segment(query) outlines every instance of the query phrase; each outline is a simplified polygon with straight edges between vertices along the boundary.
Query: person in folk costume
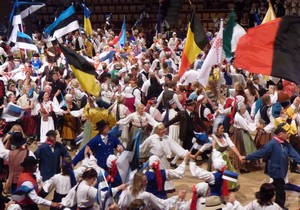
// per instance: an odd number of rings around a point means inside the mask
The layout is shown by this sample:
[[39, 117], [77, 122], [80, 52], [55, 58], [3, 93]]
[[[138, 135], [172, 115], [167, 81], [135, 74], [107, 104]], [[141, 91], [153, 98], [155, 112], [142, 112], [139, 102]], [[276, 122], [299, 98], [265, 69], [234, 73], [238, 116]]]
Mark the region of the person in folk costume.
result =
[[90, 95], [88, 98], [88, 102], [84, 108], [83, 111], [83, 115], [86, 120], [84, 124], [83, 133], [83, 140], [78, 148], [81, 149], [93, 138], [100, 132], [97, 128], [97, 122], [104, 120], [108, 123], [109, 129], [110, 129], [116, 125], [116, 118], [114, 114], [108, 109], [103, 106], [104, 104], [99, 101], [93, 101], [92, 97]]
[[[147, 138], [145, 140], [140, 146], [140, 154], [147, 155], [147, 153], [151, 155], [155, 155], [159, 157], [160, 159], [160, 165], [161, 169], [170, 169], [170, 165], [167, 159], [172, 157], [172, 154], [175, 154], [182, 158], [188, 153], [188, 150], [183, 149], [180, 145], [170, 138], [169, 136], [165, 135], [165, 128], [163, 124], [159, 123], [158, 125], [154, 127], [154, 131], [152, 135], [151, 135]], [[166, 181], [165, 184], [164, 189], [171, 192], [175, 189], [174, 185], [172, 181]]]
[[[188, 99], [185, 104], [186, 108], [184, 111], [179, 111], [175, 117], [168, 122], [164, 124], [166, 128], [178, 122], [179, 122], [180, 131], [179, 132], [179, 139], [183, 142], [182, 147], [187, 150], [189, 150], [192, 148], [193, 144], [192, 140], [195, 136], [194, 132], [202, 132], [207, 130], [206, 126], [203, 121], [199, 118], [199, 114], [195, 111], [195, 101]], [[208, 159], [207, 155], [205, 154], [201, 154], [202, 158], [207, 159]]]
[[[282, 102], [281, 104], [282, 108], [281, 109], [278, 105], [278, 110], [275, 110], [277, 114], [275, 114], [274, 125], [276, 129], [280, 126], [284, 128], [287, 131], [288, 137], [287, 139], [293, 147], [299, 154], [300, 150], [299, 139], [298, 133], [298, 129], [297, 126], [296, 121], [298, 122], [299, 121], [298, 112], [299, 107], [300, 99], [299, 97], [293, 97], [291, 98], [292, 104], [290, 105], [289, 101]], [[291, 161], [290, 164], [290, 171], [293, 173], [300, 173], [300, 171], [297, 166], [297, 164]]]
[[259, 95], [259, 97], [252, 105], [250, 115], [253, 120], [255, 117], [255, 116], [259, 110], [260, 109], [262, 108], [262, 99], [264, 95], [269, 95], [271, 100], [271, 103], [276, 103], [277, 101], [277, 97], [275, 97], [277, 96], [271, 97], [271, 90], [269, 93], [269, 90], [264, 88], [263, 88], [258, 91]]
[[145, 111], [151, 115], [156, 121], [161, 122], [163, 120], [162, 115], [158, 109], [156, 107], [157, 99], [155, 98], [150, 98], [152, 99], [148, 100], [147, 105], [146, 103]]
[[5, 149], [1, 140], [0, 147], [0, 154], [1, 158], [2, 158], [8, 162], [9, 168], [9, 175], [6, 183], [5, 186], [4, 192], [6, 193], [13, 192], [16, 190], [17, 182], [18, 178], [21, 173], [23, 169], [20, 165], [20, 164], [24, 159], [25, 157], [29, 155], [34, 156], [32, 152], [25, 146], [26, 142], [26, 138], [24, 138], [22, 133], [20, 132], [16, 132], [12, 134], [11, 133], [10, 144], [12, 149], [11, 150]]
[[[227, 169], [230, 171], [237, 173], [235, 168], [234, 167], [230, 158], [229, 157], [229, 151], [231, 151], [237, 155], [239, 157], [241, 157], [241, 154], [233, 143], [228, 134], [224, 132], [224, 127], [222, 123], [220, 123], [217, 128], [216, 132], [211, 135], [210, 140], [213, 142], [212, 145], [214, 149], [221, 153], [223, 159], [226, 163]], [[240, 187], [239, 183], [237, 182], [230, 182], [229, 180], [228, 185], [228, 189], [231, 191], [237, 191]], [[210, 160], [208, 164], [208, 171], [212, 171], [212, 159], [211, 161], [212, 156], [210, 156]], [[196, 158], [198, 154], [196, 152], [195, 156]]]
[[[18, 193], [16, 196], [13, 196], [12, 200], [21, 207], [22, 210], [39, 210], [38, 205], [41, 205], [55, 208], [59, 209], [62, 208], [62, 205], [58, 203], [49, 201], [38, 196], [39, 191], [38, 186], [38, 184], [36, 178], [34, 174], [36, 172], [38, 161], [32, 156], [26, 156], [21, 164], [21, 166], [24, 168], [22, 173], [20, 175], [17, 182], [17, 188], [16, 193]], [[17, 196], [17, 195], [21, 195], [20, 194], [24, 196]]]
[[[104, 174], [105, 177], [110, 188], [114, 188], [119, 186], [122, 185], [122, 179], [119, 173], [119, 171], [116, 163], [117, 159], [118, 158], [114, 155], [112, 154], [110, 155], [109, 155], [106, 161], [107, 169]], [[118, 198], [121, 193], [122, 192], [120, 192], [119, 191], [116, 195]]]
[[257, 126], [257, 132], [254, 141], [257, 148], [258, 150], [262, 147], [270, 140], [272, 136], [272, 132], [273, 132], [275, 128], [274, 125], [274, 119], [272, 115], [272, 105], [271, 100], [269, 95], [264, 95], [262, 98], [262, 106], [255, 116], [255, 122]]
[[199, 116], [203, 121], [206, 125], [209, 131], [212, 132], [212, 122], [213, 122], [215, 118], [214, 113], [214, 111], [207, 107], [207, 104], [208, 102], [205, 96], [204, 95], [200, 95], [197, 97], [198, 107], [198, 112]]
[[[166, 111], [164, 111], [162, 115], [163, 119], [163, 123], [167, 123], [168, 122], [176, 116], [178, 112], [176, 110], [177, 107], [175, 101], [172, 99], [168, 102], [169, 104], [168, 110], [167, 108]], [[179, 136], [179, 123], [174, 123], [168, 127], [168, 136], [176, 142], [181, 145], [182, 145], [182, 141], [180, 141]]]
[[183, 195], [182, 191], [178, 191], [178, 196], [174, 196], [167, 199], [161, 199], [157, 197], [151, 193], [145, 191], [147, 184], [147, 179], [146, 175], [141, 172], [136, 172], [133, 178], [132, 184], [122, 191], [118, 204], [120, 210], [126, 210], [135, 199], [141, 199], [143, 200], [145, 204], [144, 208], [145, 210], [158, 209], [171, 209], [176, 206], [175, 205], [178, 200], [182, 199]]
[[208, 183], [204, 182], [202, 182], [195, 185], [193, 186], [192, 191], [193, 192], [192, 197], [193, 198], [188, 201], [184, 201], [180, 203], [177, 204], [177, 209], [184, 210], [201, 210], [204, 205], [205, 207], [205, 201], [207, 196], [209, 196], [210, 192], [209, 186]]
[[[231, 138], [233, 143], [237, 148], [241, 155], [250, 154], [256, 151], [256, 148], [249, 131], [253, 132], [257, 129], [256, 125], [252, 121], [246, 109], [246, 105], [242, 102], [240, 102], [237, 106], [237, 111], [234, 117], [233, 130], [233, 132]], [[233, 152], [230, 152], [230, 156], [233, 160], [233, 164], [236, 169], [243, 173], [248, 172], [249, 172], [245, 167], [245, 165], [240, 161], [238, 156]]]
[[[231, 124], [232, 124], [234, 115], [236, 110], [236, 106], [240, 101], [239, 102], [237, 101], [238, 97], [235, 97], [235, 89], [233, 89], [233, 88], [228, 90], [229, 95], [225, 100], [222, 111], [223, 110], [227, 110], [227, 111], [223, 113], [225, 114], [223, 122], [224, 128], [225, 133], [229, 133]], [[220, 111], [220, 108], [219, 109]]]
[[64, 111], [58, 107], [51, 101], [50, 100], [50, 96], [48, 92], [43, 92], [42, 97], [40, 103], [36, 104], [31, 113], [33, 116], [37, 116], [39, 113], [40, 119], [40, 123], [39, 128], [40, 126], [38, 138], [40, 141], [42, 143], [46, 141], [46, 133], [50, 130], [54, 130], [55, 126], [54, 125], [54, 121], [53, 117], [54, 113], [60, 115], [67, 111]]
[[[53, 202], [61, 202], [62, 198], [64, 198], [68, 193], [71, 189], [73, 187], [76, 185], [76, 180], [72, 166], [71, 162], [72, 162], [70, 157], [67, 157], [62, 159], [61, 172], [62, 173], [56, 174], [48, 180], [43, 183], [43, 188], [44, 192], [49, 193], [53, 189], [54, 189]], [[50, 210], [54, 210], [54, 208], [50, 207]]]
[[35, 93], [30, 85], [23, 88], [24, 92], [24, 93], [17, 101], [17, 105], [18, 105], [24, 110], [24, 114], [22, 118], [22, 128], [24, 131], [27, 137], [32, 138], [36, 135], [37, 127], [37, 116], [31, 116], [31, 111], [34, 107], [34, 100], [33, 98]]
[[57, 133], [53, 130], [49, 130], [46, 134], [47, 138], [45, 142], [39, 145], [35, 152], [34, 153], [39, 162], [39, 169], [44, 182], [45, 181], [49, 179], [54, 175], [60, 173], [60, 167], [61, 159], [65, 158], [66, 157], [70, 157], [69, 153], [67, 151], [61, 143], [56, 141], [56, 139]]
[[[61, 138], [63, 139], [63, 143], [66, 145], [68, 150], [72, 150], [73, 149], [69, 146], [73, 143], [74, 143], [74, 139], [76, 139], [77, 135], [79, 132], [81, 126], [80, 119], [77, 118], [81, 116], [81, 112], [73, 112], [73, 114], [71, 114], [71, 110], [72, 111], [80, 110], [79, 109], [75, 103], [73, 101], [73, 96], [70, 94], [66, 94], [65, 97], [65, 102], [66, 104], [61, 109], [65, 111], [63, 115], [61, 133]], [[78, 113], [75, 116], [74, 113]]]
[[124, 98], [124, 105], [128, 107], [128, 108], [131, 113], [135, 112], [137, 105], [138, 105], [142, 102], [139, 100], [132, 94], [133, 90], [130, 86], [128, 86], [124, 88], [124, 94], [123, 92]]
[[[124, 105], [125, 99], [123, 95], [119, 95], [118, 94], [117, 99], [112, 108], [112, 113], [116, 116], [116, 120], [119, 121], [120, 119], [124, 119], [127, 115], [131, 114], [127, 106]], [[122, 131], [120, 139], [121, 140], [124, 147], [126, 147], [129, 140], [129, 133], [128, 135], [129, 126], [128, 124], [124, 124], [122, 125], [118, 125]]]
[[[107, 169], [106, 161], [109, 155], [114, 154], [115, 149], [119, 153], [123, 152], [124, 149], [122, 144], [118, 138], [113, 137], [108, 134], [110, 129], [107, 122], [103, 120], [100, 120], [97, 124], [98, 134], [87, 143], [86, 146], [89, 146], [92, 151], [94, 151], [95, 156], [97, 160], [98, 165], [102, 168]], [[83, 147], [74, 158], [72, 163], [76, 166], [78, 162], [84, 159], [84, 153], [85, 149]]]
[[174, 170], [170, 169], [161, 169], [160, 166], [160, 158], [154, 155], [152, 155], [149, 159], [149, 170], [146, 171], [145, 174], [147, 178], [148, 182], [147, 184], [146, 191], [151, 193], [159, 198], [164, 199], [168, 198], [167, 197], [167, 193], [164, 188], [164, 185], [166, 181], [176, 179], [182, 179], [184, 176], [185, 171], [186, 167], [186, 164], [188, 161], [190, 153], [187, 153], [185, 157], [183, 162]]
[[130, 114], [123, 119], [120, 119], [117, 123], [118, 125], [127, 124], [131, 123], [132, 125], [129, 137], [131, 139], [135, 136], [139, 128], [143, 129], [142, 130], [142, 142], [148, 135], [149, 137], [149, 133], [146, 129], [147, 126], [150, 125], [153, 127], [155, 127], [158, 123], [151, 115], [146, 112], [145, 111], [145, 107], [143, 104], [139, 104], [137, 107], [136, 112], [134, 112]]
[[222, 158], [222, 154], [215, 149], [213, 149], [212, 156], [212, 163], [214, 170], [216, 171], [210, 172], [202, 168], [198, 167], [194, 161], [190, 161], [189, 163], [190, 169], [192, 176], [194, 176], [200, 179], [202, 179], [209, 184], [210, 192], [210, 196], [228, 196], [229, 194], [227, 181], [222, 178], [223, 174], [226, 169], [227, 168], [226, 163]]

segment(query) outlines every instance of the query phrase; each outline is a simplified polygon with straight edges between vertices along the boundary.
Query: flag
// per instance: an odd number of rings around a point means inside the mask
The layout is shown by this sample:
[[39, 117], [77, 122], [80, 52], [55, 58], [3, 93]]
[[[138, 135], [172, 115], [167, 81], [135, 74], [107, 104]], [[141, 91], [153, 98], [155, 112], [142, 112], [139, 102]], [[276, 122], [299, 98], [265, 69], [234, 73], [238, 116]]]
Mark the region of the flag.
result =
[[187, 69], [189, 69], [191, 64], [195, 61], [197, 57], [200, 53], [206, 46], [209, 42], [203, 27], [201, 23], [200, 19], [196, 14], [195, 10], [193, 10], [190, 22], [188, 27], [187, 38], [186, 36], [186, 41], [182, 55], [181, 63], [179, 71], [179, 75], [182, 76]]
[[18, 48], [30, 50], [34, 51], [38, 51], [37, 45], [33, 44], [33, 42], [30, 36], [26, 34], [19, 31], [17, 33], [16, 45]]
[[271, 3], [270, 0], [268, 1], [269, 3], [269, 7], [265, 16], [262, 22], [262, 24], [263, 24], [272, 20], [276, 19], [276, 15], [274, 11]]
[[122, 180], [122, 183], [126, 183], [129, 181], [131, 172], [134, 171], [139, 168], [139, 147], [141, 139], [141, 129], [139, 129], [136, 135], [132, 141], [130, 141], [126, 149], [118, 158], [116, 162], [117, 168], [118, 166], [118, 171]]
[[126, 41], [126, 25], [125, 16], [124, 14], [124, 18], [121, 30], [118, 36], [113, 39], [112, 44], [114, 45], [118, 43], [122, 46], [124, 46]]
[[11, 31], [9, 41], [15, 43], [16, 43], [17, 37], [17, 35], [18, 31], [22, 31], [21, 27], [22, 21], [22, 19], [20, 13], [19, 6], [19, 2], [20, 1], [16, 0], [13, 7], [11, 14], [10, 20], [9, 27], [11, 26], [13, 27]]
[[95, 67], [85, 59], [85, 58], [78, 54], [73, 50], [60, 44], [59, 45], [61, 49], [61, 50], [66, 58], [66, 59], [72, 70], [80, 85], [82, 89], [90, 94], [95, 96], [99, 96], [100, 90], [100, 85], [96, 83], [96, 77], [95, 79], [96, 74]]
[[226, 27], [224, 31], [223, 44], [223, 49], [225, 53], [226, 58], [228, 58], [232, 57], [232, 52], [235, 52], [237, 44], [241, 36], [242, 36], [247, 33], [246, 32], [243, 27], [236, 23], [235, 18], [236, 16], [234, 11], [231, 11], [230, 17], [226, 25]]
[[92, 35], [92, 27], [91, 23], [90, 18], [92, 12], [90, 11], [86, 5], [87, 4], [82, 3], [80, 4], [83, 9], [84, 15], [84, 31], [86, 32], [87, 36], [91, 37]]
[[61, 13], [57, 19], [49, 26], [45, 29], [45, 32], [51, 36], [55, 38], [59, 38], [79, 28], [79, 23], [78, 23], [75, 11], [75, 9], [72, 4], [71, 6]]
[[263, 74], [286, 79], [299, 84], [300, 78], [300, 73], [297, 68], [300, 63], [300, 49], [297, 45], [300, 34], [300, 17], [292, 16], [285, 16], [263, 24], [254, 28], [249, 29], [247, 34], [242, 37], [239, 41], [236, 51], [235, 66], [238, 68], [242, 68], [256, 74]]
[[222, 62], [222, 54], [223, 34], [223, 20], [221, 20], [220, 28], [218, 34], [215, 39], [213, 44], [206, 57], [202, 66], [200, 70], [198, 70], [198, 80], [205, 88], [208, 82], [208, 81], [212, 66], [214, 65], [221, 64]]
[[111, 14], [105, 15], [105, 18], [106, 22], [104, 22], [108, 25], [110, 25], [110, 21], [112, 14], [113, 13], [109, 13]]

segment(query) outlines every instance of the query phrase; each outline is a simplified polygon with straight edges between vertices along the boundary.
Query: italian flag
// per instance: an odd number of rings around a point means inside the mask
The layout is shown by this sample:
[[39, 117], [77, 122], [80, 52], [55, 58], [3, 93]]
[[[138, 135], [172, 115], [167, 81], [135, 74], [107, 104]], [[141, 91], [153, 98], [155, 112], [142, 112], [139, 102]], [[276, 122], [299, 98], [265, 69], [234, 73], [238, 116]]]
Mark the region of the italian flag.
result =
[[223, 36], [223, 49], [227, 58], [228, 58], [232, 57], [232, 52], [235, 52], [237, 45], [238, 42], [240, 38], [241, 37], [246, 34], [246, 32], [243, 27], [242, 27], [234, 21], [236, 16], [233, 10], [230, 15], [230, 17], [226, 25]]

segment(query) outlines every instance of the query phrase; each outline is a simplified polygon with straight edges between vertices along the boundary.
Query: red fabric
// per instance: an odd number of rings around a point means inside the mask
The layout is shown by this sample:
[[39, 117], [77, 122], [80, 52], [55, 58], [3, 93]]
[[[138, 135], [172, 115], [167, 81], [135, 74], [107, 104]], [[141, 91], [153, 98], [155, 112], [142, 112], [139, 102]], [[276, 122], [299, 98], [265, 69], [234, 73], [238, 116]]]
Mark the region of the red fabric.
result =
[[157, 185], [158, 191], [162, 191], [163, 189], [163, 182], [162, 177], [159, 166], [160, 162], [161, 161], [158, 161], [154, 163], [153, 162], [152, 167], [154, 171], [155, 172]]
[[236, 98], [235, 98], [233, 107], [231, 112], [230, 119], [230, 124], [232, 124], [234, 120], [234, 115], [236, 111], [236, 108], [237, 102]]
[[[222, 189], [222, 195], [224, 196], [228, 196], [229, 195], [228, 184], [227, 180], [224, 180], [223, 178]], [[226, 169], [226, 167], [223, 167], [222, 171], [222, 175]]]
[[271, 75], [272, 71], [273, 60], [274, 44], [280, 24], [282, 18], [277, 18], [277, 19], [261, 25], [254, 28], [249, 29], [246, 34], [239, 39], [235, 53], [235, 59], [234, 63], [235, 67], [239, 68], [246, 69], [251, 72], [258, 74]]
[[196, 189], [196, 188], [195, 184], [192, 189], [193, 193], [191, 202], [190, 206], [190, 210], [197, 210], [197, 201], [198, 197]]
[[114, 160], [110, 163], [112, 164], [110, 169], [109, 170], [109, 174], [107, 178], [107, 181], [110, 182], [114, 182], [114, 178], [115, 178], [118, 172], [118, 169], [116, 163], [117, 159], [115, 160]]
[[51, 146], [51, 147], [55, 147], [54, 146], [56, 142], [57, 141], [52, 141], [47, 138], [45, 142], [47, 144]]
[[[17, 182], [17, 188], [18, 188], [26, 181], [30, 181], [33, 185], [35, 188], [36, 193], [38, 194], [38, 187], [37, 182], [34, 176], [32, 176], [34, 175], [27, 172], [23, 172], [19, 177], [18, 181]], [[27, 205], [36, 204], [27, 196], [25, 196], [25, 198], [23, 200], [18, 202], [18, 204], [23, 205]]]

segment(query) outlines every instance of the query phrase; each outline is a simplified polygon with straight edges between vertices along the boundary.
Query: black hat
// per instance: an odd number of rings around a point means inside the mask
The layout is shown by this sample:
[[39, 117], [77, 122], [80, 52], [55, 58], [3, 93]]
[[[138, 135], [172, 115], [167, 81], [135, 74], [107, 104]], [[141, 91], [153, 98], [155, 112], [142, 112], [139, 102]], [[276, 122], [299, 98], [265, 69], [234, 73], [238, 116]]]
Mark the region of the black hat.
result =
[[26, 139], [24, 138], [21, 132], [14, 132], [11, 137], [10, 141], [11, 145], [17, 146], [21, 146], [25, 144], [26, 143]]
[[38, 53], [33, 53], [32, 57], [40, 57]]
[[268, 89], [262, 88], [258, 90], [259, 96], [261, 97], [266, 93], [268, 92]]
[[195, 104], [195, 101], [191, 99], [187, 99], [189, 100], [186, 100], [185, 104], [186, 106]]
[[289, 106], [290, 104], [291, 103], [287, 100], [288, 101], [284, 101], [280, 103], [283, 108], [285, 108]]
[[274, 134], [277, 135], [282, 132], [284, 133], [288, 132], [281, 126], [279, 126], [275, 129]]
[[24, 167], [27, 166], [33, 166], [38, 164], [38, 161], [35, 157], [31, 156], [27, 156], [20, 165]]
[[57, 135], [57, 134], [54, 130], [50, 130], [46, 133], [46, 136], [50, 137], [48, 136], [56, 137]]
[[107, 124], [107, 122], [103, 120], [100, 120], [100, 121], [96, 123], [97, 128], [98, 130], [104, 128]]

